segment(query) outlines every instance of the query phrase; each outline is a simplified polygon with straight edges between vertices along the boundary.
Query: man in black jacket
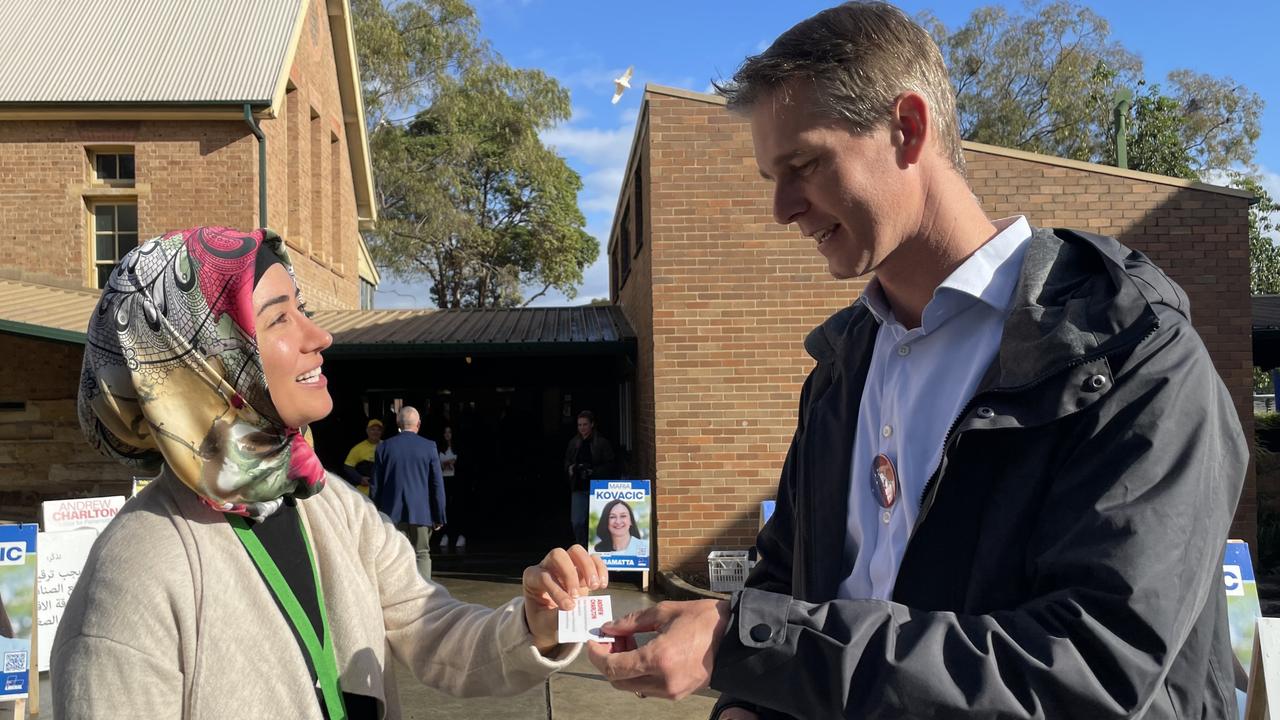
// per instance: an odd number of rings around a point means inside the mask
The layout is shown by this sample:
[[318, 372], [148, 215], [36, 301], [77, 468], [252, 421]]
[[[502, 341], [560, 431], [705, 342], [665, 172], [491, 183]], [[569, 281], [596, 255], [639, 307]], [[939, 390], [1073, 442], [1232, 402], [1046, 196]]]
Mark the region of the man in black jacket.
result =
[[[802, 389], [797, 429], [782, 471], [775, 512], [757, 540], [763, 560], [729, 602], [664, 603], [604, 628], [620, 638], [613, 648], [592, 643], [590, 657], [615, 686], [644, 696], [683, 697], [709, 684], [723, 693], [713, 716], [721, 720], [906, 717], [1228, 718], [1237, 716], [1220, 565], [1226, 536], [1246, 471], [1247, 447], [1231, 400], [1191, 324], [1186, 295], [1146, 258], [1109, 238], [1064, 230], [1032, 229], [1024, 217], [989, 220], [967, 186], [952, 93], [939, 51], [925, 31], [888, 4], [855, 2], [825, 11], [789, 30], [721, 87], [730, 108], [749, 115], [760, 173], [774, 185], [774, 218], [811, 236], [838, 279], [876, 273], [861, 298], [808, 335], [805, 345], [817, 364]], [[659, 636], [638, 650], [628, 635], [653, 629]]]
[[587, 546], [587, 525], [589, 506], [590, 483], [592, 479], [616, 479], [615, 455], [611, 443], [595, 431], [595, 414], [589, 410], [582, 410], [577, 417], [577, 432], [567, 445], [563, 465], [568, 475], [571, 494], [571, 524], [575, 542]]

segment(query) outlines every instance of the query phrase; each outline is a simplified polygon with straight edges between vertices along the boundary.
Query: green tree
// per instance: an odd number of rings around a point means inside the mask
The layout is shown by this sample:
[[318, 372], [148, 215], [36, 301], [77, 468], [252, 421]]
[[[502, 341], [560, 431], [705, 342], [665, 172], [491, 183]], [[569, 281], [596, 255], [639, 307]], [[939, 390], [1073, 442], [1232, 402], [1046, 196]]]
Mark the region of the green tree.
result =
[[402, 2], [379, 0], [352, 0], [353, 31], [356, 41], [366, 120], [370, 130], [404, 121], [403, 115], [428, 103], [441, 83], [469, 70], [487, 59], [491, 53], [489, 47], [479, 36], [479, 23], [471, 6], [464, 0], [410, 0]]
[[937, 19], [927, 18], [928, 25], [944, 54], [956, 92], [961, 135], [968, 140], [1088, 161], [1105, 153], [1105, 127], [1110, 121], [1110, 99], [1119, 87], [1135, 83], [1141, 77], [1141, 60], [1110, 39], [1108, 22], [1093, 11], [1064, 2], [1027, 4], [1025, 15], [997, 6], [977, 8], [962, 27], [950, 34]]
[[1280, 206], [1255, 177], [1237, 175], [1232, 181], [1232, 186], [1251, 192], [1259, 201], [1249, 209], [1249, 232], [1251, 263], [1251, 275], [1250, 290], [1252, 295], [1267, 294], [1280, 294], [1280, 251], [1275, 242], [1277, 232], [1280, 228], [1280, 220], [1277, 216]]
[[[1193, 157], [1182, 141], [1183, 118], [1181, 105], [1173, 98], [1160, 94], [1160, 87], [1156, 86], [1135, 100], [1132, 107], [1132, 117], [1127, 126], [1126, 138], [1129, 169], [1192, 180], [1201, 179], [1192, 168]], [[1107, 164], [1116, 165], [1114, 143], [1107, 159]]]
[[[1113, 108], [1120, 88], [1140, 89], [1144, 83], [1141, 60], [1111, 38], [1108, 21], [1089, 9], [1064, 0], [1047, 3], [1029, 0], [1022, 13], [995, 6], [977, 8], [963, 26], [951, 33], [934, 16], [921, 16], [942, 49], [956, 92], [961, 135], [968, 140], [1091, 162], [1114, 162]], [[1238, 167], [1251, 169], [1263, 103], [1257, 94], [1228, 79], [1178, 69], [1167, 76], [1167, 96], [1155, 89], [1139, 96], [1134, 106], [1138, 126], [1148, 123], [1138, 145], [1149, 167], [1169, 167], [1179, 177], [1188, 177], [1182, 166], [1196, 175]]]
[[598, 257], [598, 242], [584, 230], [585, 220], [576, 203], [582, 179], [539, 139], [539, 132], [569, 118], [569, 93], [543, 72], [510, 68], [481, 38], [473, 10], [462, 0], [356, 0], [355, 23], [380, 218], [377, 228], [366, 236], [375, 260], [398, 278], [428, 280], [430, 297], [438, 308], [509, 307], [528, 303], [553, 288], [572, 298], [587, 266]]

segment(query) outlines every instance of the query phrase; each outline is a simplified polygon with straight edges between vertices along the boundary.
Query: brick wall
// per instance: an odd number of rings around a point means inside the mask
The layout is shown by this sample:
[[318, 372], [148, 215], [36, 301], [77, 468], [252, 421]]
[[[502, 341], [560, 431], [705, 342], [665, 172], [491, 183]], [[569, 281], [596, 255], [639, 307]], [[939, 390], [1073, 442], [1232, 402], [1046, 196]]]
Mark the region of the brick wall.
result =
[[[758, 177], [747, 123], [705, 98], [648, 92], [650, 236], [643, 255], [651, 267], [652, 347], [649, 351], [644, 327], [631, 313], [642, 315], [645, 291], [635, 275], [618, 297], [641, 338], [640, 355], [652, 352], [655, 473], [660, 569], [704, 564], [708, 549], [749, 547], [758, 526], [758, 501], [772, 497], [794, 427], [799, 391], [812, 362], [803, 348], [804, 335], [831, 313], [856, 299], [865, 282], [832, 280], [811, 241], [772, 222], [770, 185]], [[1058, 165], [981, 146], [968, 146], [971, 182], [986, 211], [994, 217], [1025, 213], [1033, 224], [1070, 226], [1113, 235], [1148, 254], [1188, 291], [1195, 324], [1232, 393], [1250, 438], [1252, 429], [1248, 279], [1247, 203], [1245, 199]], [[1253, 541], [1256, 513], [1252, 477], [1241, 501], [1233, 534]]]
[[[202, 224], [223, 224], [253, 228], [256, 211], [256, 147], [243, 122], [207, 121], [12, 121], [0, 122], [0, 255], [0, 272], [6, 277], [66, 287], [93, 286], [89, 207], [96, 202], [136, 202], [138, 206], [139, 236], [144, 239], [168, 230]], [[112, 188], [90, 181], [89, 150], [106, 146], [132, 147], [136, 160], [136, 183], [134, 188]]]
[[84, 441], [76, 415], [74, 390], [78, 385], [82, 354], [80, 346], [0, 334], [0, 402], [24, 402], [23, 410], [0, 410], [0, 520], [35, 521], [40, 501], [77, 496], [128, 494], [131, 474], [129, 470], [99, 454]]
[[[640, 215], [642, 231], [631, 240], [640, 243], [630, 262], [630, 271], [619, 287], [617, 275], [613, 275], [613, 301], [620, 306], [637, 336], [638, 343], [634, 386], [632, 467], [628, 469], [632, 477], [653, 479], [656, 472], [654, 372], [654, 316], [651, 241], [650, 201], [644, 197], [639, 205], [635, 204], [635, 183], [638, 170], [641, 186], [645, 189], [653, 186], [648, 177], [647, 135], [642, 130], [636, 156], [632, 158], [621, 195], [631, 203], [631, 213]], [[616, 235], [610, 242], [611, 269], [616, 271], [618, 247]]]
[[358, 234], [355, 200], [336, 66], [325, 0], [312, 0], [290, 71], [290, 88], [276, 117], [260, 122], [268, 142], [268, 212], [270, 225], [285, 239], [294, 258], [310, 258], [311, 262], [298, 263], [298, 279], [310, 303], [327, 308], [359, 308], [356, 238]]

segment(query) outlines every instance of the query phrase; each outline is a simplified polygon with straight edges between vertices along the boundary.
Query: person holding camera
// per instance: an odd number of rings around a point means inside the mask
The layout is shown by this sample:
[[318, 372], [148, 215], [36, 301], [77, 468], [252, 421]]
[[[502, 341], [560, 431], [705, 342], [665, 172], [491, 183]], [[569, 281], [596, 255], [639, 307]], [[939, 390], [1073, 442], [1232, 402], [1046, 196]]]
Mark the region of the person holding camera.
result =
[[569, 442], [565, 455], [564, 465], [570, 479], [571, 501], [571, 524], [575, 542], [582, 544], [587, 543], [587, 526], [590, 486], [592, 478], [605, 479], [616, 479], [615, 457], [613, 448], [610, 442], [595, 432], [595, 414], [587, 409], [577, 415], [577, 434]]

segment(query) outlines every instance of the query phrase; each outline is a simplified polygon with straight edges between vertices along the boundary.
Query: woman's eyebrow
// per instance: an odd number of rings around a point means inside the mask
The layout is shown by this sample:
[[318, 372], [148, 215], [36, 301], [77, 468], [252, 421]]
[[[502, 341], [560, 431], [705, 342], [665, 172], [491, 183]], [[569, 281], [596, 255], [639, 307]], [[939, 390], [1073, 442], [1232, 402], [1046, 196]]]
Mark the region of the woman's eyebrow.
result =
[[281, 295], [270, 299], [265, 302], [259, 308], [256, 315], [260, 315], [265, 311], [272, 306], [284, 302], [288, 302], [289, 298], [287, 295]]

